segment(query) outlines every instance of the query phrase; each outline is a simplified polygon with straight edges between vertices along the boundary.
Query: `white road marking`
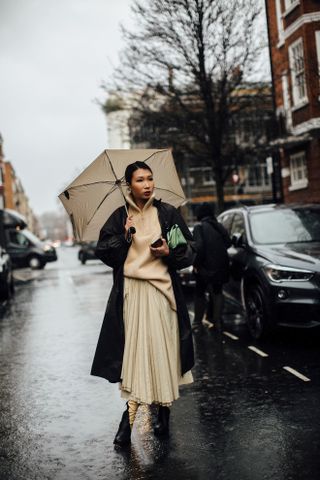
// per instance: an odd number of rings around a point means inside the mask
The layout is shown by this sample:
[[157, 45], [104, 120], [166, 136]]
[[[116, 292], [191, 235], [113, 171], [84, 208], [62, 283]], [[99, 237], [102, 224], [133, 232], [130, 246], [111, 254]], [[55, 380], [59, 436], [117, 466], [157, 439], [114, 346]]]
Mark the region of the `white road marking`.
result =
[[268, 357], [268, 354], [264, 352], [253, 346], [248, 346], [248, 350], [249, 349], [254, 352], [263, 357]]
[[294, 375], [300, 379], [306, 382], [308, 382], [312, 380], [300, 373], [296, 370], [290, 367], [286, 366], [284, 366], [283, 369]]
[[[308, 382], [312, 380], [302, 374], [296, 370], [288, 366], [284, 366], [283, 369], [294, 375], [300, 379], [306, 382]], [[253, 346], [248, 346], [248, 349], [252, 351], [265, 358], [269, 356], [268, 354], [257, 348]], [[227, 331], [223, 331], [222, 333], [226, 336], [234, 340], [239, 340], [239, 337], [236, 336]], [[194, 312], [193, 312], [189, 310], [188, 312], [192, 320], [194, 317]]]
[[228, 337], [234, 340], [239, 340], [239, 337], [236, 336], [226, 331], [223, 331], [223, 334]]

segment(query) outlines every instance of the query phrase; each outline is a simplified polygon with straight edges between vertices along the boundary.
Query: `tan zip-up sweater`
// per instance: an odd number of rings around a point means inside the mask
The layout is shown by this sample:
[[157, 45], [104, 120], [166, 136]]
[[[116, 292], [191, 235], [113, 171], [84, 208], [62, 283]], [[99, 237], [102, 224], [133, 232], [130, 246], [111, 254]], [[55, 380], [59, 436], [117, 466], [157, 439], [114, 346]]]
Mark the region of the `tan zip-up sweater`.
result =
[[176, 311], [176, 304], [170, 275], [167, 266], [161, 259], [153, 256], [150, 249], [150, 244], [161, 236], [161, 227], [159, 222], [157, 209], [153, 205], [154, 195], [149, 199], [141, 210], [136, 204], [130, 194], [126, 198], [129, 205], [129, 216], [133, 215], [133, 220], [136, 232], [133, 236], [132, 241], [124, 266], [124, 276], [148, 281], [163, 293], [168, 300], [172, 309]]

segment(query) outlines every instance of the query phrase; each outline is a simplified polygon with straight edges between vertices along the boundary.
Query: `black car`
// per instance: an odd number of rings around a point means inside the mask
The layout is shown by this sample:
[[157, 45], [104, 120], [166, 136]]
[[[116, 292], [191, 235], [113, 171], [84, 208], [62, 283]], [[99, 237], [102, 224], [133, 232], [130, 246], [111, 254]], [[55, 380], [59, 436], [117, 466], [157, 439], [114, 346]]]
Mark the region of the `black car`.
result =
[[260, 338], [269, 333], [278, 326], [313, 327], [320, 325], [320, 205], [303, 205], [266, 205], [235, 208], [222, 213], [218, 219], [228, 231], [232, 240], [232, 246], [228, 251], [230, 259], [230, 282], [223, 287], [225, 296], [241, 305], [245, 311], [249, 331], [254, 338]]
[[84, 266], [87, 260], [97, 260], [97, 258], [95, 255], [95, 249], [97, 245], [97, 241], [93, 241], [91, 242], [83, 243], [80, 248], [78, 252], [78, 258]]
[[[10, 298], [14, 292], [14, 282], [12, 268], [12, 264], [11, 259], [7, 251], [6, 244], [5, 228], [11, 220], [10, 210], [4, 210], [0, 209], [0, 300], [6, 300]], [[20, 217], [17, 221], [18, 221], [22, 224]]]
[[4, 248], [0, 246], [0, 300], [6, 300], [10, 298], [14, 292], [14, 283], [12, 271], [12, 266], [10, 257]]

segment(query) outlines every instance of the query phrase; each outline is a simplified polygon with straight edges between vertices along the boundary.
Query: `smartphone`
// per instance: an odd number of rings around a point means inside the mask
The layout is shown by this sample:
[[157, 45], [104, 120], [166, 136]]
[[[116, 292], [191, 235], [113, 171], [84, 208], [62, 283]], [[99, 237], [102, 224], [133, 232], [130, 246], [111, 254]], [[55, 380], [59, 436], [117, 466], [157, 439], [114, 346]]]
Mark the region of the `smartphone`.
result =
[[151, 244], [151, 247], [156, 248], [160, 247], [161, 245], [162, 247], [163, 241], [161, 238], [159, 238]]

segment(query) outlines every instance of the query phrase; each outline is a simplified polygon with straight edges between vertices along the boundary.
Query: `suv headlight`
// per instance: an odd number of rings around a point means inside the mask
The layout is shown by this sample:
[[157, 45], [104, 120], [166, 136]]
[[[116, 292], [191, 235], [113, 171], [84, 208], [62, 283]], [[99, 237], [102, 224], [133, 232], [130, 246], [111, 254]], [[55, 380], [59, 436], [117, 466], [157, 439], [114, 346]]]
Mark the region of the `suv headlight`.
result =
[[46, 252], [53, 250], [52, 249], [51, 245], [46, 244], [45, 246], [44, 244], [43, 250]]
[[314, 276], [314, 272], [307, 270], [289, 267], [286, 267], [278, 265], [268, 264], [262, 268], [269, 279], [275, 282], [294, 281], [308, 281]]

